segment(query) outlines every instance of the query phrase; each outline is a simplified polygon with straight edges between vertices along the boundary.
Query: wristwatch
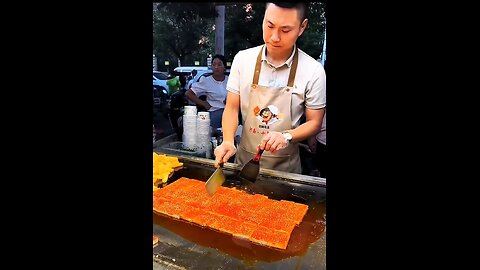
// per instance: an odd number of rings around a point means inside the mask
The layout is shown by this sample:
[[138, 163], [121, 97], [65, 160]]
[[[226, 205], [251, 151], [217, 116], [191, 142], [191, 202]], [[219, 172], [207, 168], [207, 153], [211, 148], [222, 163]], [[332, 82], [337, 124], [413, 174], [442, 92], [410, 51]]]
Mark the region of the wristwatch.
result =
[[282, 132], [283, 137], [284, 137], [287, 144], [292, 140], [292, 135], [288, 132]]

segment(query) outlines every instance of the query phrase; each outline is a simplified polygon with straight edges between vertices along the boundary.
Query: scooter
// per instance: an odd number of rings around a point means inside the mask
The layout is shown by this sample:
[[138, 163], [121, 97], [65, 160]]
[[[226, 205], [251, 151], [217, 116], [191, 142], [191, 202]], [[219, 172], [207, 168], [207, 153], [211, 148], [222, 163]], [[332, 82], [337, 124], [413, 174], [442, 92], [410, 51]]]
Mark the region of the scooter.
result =
[[168, 104], [169, 112], [169, 117], [172, 127], [175, 131], [177, 134], [177, 138], [180, 142], [182, 140], [183, 128], [183, 126], [180, 120], [183, 114], [184, 106], [189, 104], [188, 103], [185, 96], [185, 91], [186, 90], [182, 89], [181, 90], [171, 95], [170, 96]]
[[160, 103], [167, 103], [167, 102], [169, 98], [168, 91], [165, 89], [161, 87], [155, 87], [154, 85], [153, 90], [154, 103], [155, 102], [157, 102], [160, 106]]

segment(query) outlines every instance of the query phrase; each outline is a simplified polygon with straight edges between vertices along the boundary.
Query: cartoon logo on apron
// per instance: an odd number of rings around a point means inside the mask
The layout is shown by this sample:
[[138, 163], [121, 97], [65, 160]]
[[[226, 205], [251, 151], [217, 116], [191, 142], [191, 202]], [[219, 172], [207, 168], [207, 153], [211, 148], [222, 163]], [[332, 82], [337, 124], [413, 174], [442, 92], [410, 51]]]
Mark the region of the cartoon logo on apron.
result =
[[281, 120], [281, 114], [276, 106], [272, 105], [268, 105], [268, 106], [262, 109], [260, 109], [257, 105], [254, 109], [254, 114], [256, 118], [260, 123], [258, 127], [260, 128], [269, 129], [269, 126]]

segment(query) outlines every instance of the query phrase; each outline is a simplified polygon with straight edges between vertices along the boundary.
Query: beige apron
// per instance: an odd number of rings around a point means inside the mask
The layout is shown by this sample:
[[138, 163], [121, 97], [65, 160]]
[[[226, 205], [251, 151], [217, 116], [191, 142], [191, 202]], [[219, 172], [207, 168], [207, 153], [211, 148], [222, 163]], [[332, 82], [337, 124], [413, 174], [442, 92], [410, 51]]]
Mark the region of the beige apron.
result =
[[[282, 132], [286, 130], [292, 129], [291, 110], [292, 91], [298, 62], [298, 48], [295, 52], [289, 76], [287, 87], [269, 87], [258, 85], [259, 78], [261, 67], [261, 58], [263, 49], [261, 49], [257, 59], [253, 81], [250, 92], [249, 107], [243, 127], [241, 141], [236, 154], [236, 162], [242, 166], [252, 159], [255, 155], [259, 144], [263, 136], [271, 131]], [[287, 147], [272, 154], [270, 151], [263, 152], [260, 161], [260, 167], [263, 168], [295, 173], [301, 173], [301, 166], [298, 143], [290, 142]]]

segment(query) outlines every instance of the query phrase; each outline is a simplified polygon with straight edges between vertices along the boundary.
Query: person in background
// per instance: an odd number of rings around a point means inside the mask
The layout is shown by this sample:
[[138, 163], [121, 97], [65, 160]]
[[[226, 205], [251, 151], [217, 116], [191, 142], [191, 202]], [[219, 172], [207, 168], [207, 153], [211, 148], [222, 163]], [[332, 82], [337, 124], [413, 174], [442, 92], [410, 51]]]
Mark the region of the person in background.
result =
[[[197, 70], [193, 69], [190, 76], [189, 81], [187, 83], [186, 87], [186, 91], [190, 90], [192, 85], [193, 85], [195, 78], [195, 77], [197, 74]], [[188, 105], [195, 105], [195, 103], [189, 99], [187, 97], [187, 101]], [[198, 109], [198, 106], [197, 107]]]
[[180, 91], [182, 91], [182, 96], [186, 91], [187, 89], [186, 88], [187, 82], [186, 75], [180, 73], [179, 76], [180, 87]]
[[169, 75], [167, 78], [166, 85], [167, 83], [169, 94], [170, 96], [178, 92], [179, 91], [181, 86], [179, 77], [177, 76], [175, 76], [175, 71], [174, 73]]
[[[218, 54], [212, 57], [212, 68], [213, 74], [207, 77], [203, 77], [200, 81], [193, 84], [189, 90], [185, 94], [187, 98], [196, 104], [205, 108], [210, 114], [210, 124], [214, 130], [222, 126], [222, 116], [225, 106], [227, 92], [226, 88], [228, 77], [225, 73], [226, 67], [226, 58], [222, 55]], [[205, 100], [198, 98], [203, 95], [207, 96]]]
[[[227, 86], [227, 101], [222, 121], [223, 141], [215, 150], [215, 166], [228, 161], [235, 154], [235, 161], [242, 166], [248, 162], [256, 154], [258, 145], [264, 151], [260, 161], [261, 168], [265, 168], [294, 173], [302, 173], [298, 142], [305, 140], [319, 132], [326, 104], [326, 77], [322, 64], [296, 47], [296, 40], [302, 35], [308, 24], [308, 3], [301, 2], [289, 3], [267, 3], [262, 26], [265, 44], [238, 52], [234, 58]], [[238, 124], [238, 116], [239, 110], [242, 114], [243, 128], [240, 144], [237, 149], [234, 145], [234, 137]], [[303, 114], [305, 114], [305, 123], [299, 123]], [[269, 114], [265, 108], [269, 108]]]
[[188, 91], [191, 87], [195, 79], [195, 77], [197, 74], [197, 70], [193, 69], [190, 76], [191, 77], [188, 82], [186, 86], [186, 90]]
[[312, 162], [315, 167], [311, 172], [311, 175], [315, 176], [319, 176], [323, 178], [327, 178], [327, 166], [326, 162], [327, 158], [327, 153], [326, 130], [326, 112], [325, 112], [322, 123], [321, 131], [314, 136], [313, 136], [308, 139], [308, 143], [310, 151], [313, 155], [313, 159]]
[[167, 85], [169, 89], [170, 100], [169, 103], [169, 118], [172, 127], [177, 135], [177, 139], [181, 140], [183, 132], [183, 126], [179, 124], [179, 120], [182, 115], [182, 109], [186, 102], [182, 89], [182, 85], [180, 81], [180, 77], [178, 77], [182, 75], [176, 72], [172, 72], [174, 73], [168, 77], [167, 81]]

